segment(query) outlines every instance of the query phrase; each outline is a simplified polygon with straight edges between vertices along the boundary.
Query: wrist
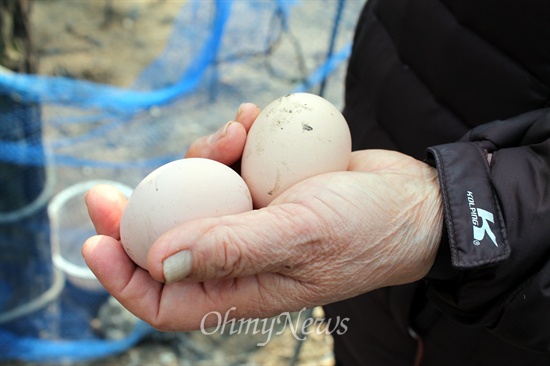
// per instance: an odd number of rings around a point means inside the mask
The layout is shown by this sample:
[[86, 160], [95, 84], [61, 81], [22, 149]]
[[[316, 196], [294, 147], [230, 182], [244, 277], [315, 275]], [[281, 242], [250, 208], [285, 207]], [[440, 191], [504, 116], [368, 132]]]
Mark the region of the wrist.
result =
[[422, 267], [422, 273], [419, 279], [425, 277], [433, 267], [438, 257], [444, 224], [444, 213], [443, 204], [440, 191], [440, 187], [437, 169], [427, 165], [426, 164], [424, 177], [426, 197], [424, 201], [424, 207], [417, 216], [418, 221], [417, 226], [421, 232], [421, 236], [424, 240], [425, 260]]

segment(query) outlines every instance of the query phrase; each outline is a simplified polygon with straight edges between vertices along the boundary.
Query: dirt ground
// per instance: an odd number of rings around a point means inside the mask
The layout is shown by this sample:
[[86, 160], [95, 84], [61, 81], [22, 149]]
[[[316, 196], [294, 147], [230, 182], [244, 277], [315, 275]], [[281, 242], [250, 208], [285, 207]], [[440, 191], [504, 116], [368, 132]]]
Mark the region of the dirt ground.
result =
[[160, 54], [172, 29], [173, 22], [185, 1], [149, 0], [116, 1], [112, 0], [33, 0], [31, 19], [35, 49], [39, 57], [39, 74], [66, 76], [119, 86], [129, 86], [140, 72]]
[[[65, 76], [124, 87], [131, 85], [138, 74], [157, 57], [164, 48], [174, 20], [185, 1], [153, 0], [136, 0], [128, 1], [106, 0], [34, 0], [32, 12], [33, 38], [39, 61], [39, 74]], [[288, 327], [262, 347], [256, 345], [265, 341], [265, 334], [252, 335], [204, 334], [197, 332], [181, 334], [175, 333], [155, 333], [122, 354], [91, 362], [67, 363], [84, 366], [115, 365], [235, 365], [239, 364], [254, 365], [330, 365], [334, 363], [332, 352], [332, 337], [326, 332], [311, 332], [303, 342], [298, 342], [295, 335]], [[41, 363], [13, 361], [3, 364], [7, 366], [35, 366]], [[313, 313], [314, 318], [323, 319], [323, 314], [319, 307]]]

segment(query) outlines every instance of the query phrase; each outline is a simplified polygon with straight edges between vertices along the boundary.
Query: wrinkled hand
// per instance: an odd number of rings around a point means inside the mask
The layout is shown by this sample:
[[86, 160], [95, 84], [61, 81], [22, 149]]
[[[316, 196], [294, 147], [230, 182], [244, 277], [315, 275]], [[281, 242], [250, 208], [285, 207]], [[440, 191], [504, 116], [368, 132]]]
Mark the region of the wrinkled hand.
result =
[[[381, 287], [412, 282], [425, 276], [433, 264], [443, 225], [443, 215], [436, 170], [427, 165], [400, 153], [378, 150], [365, 150], [353, 153], [348, 171], [324, 174], [306, 180], [292, 187], [278, 197], [266, 208], [236, 215], [196, 220], [179, 226], [160, 237], [150, 250], [148, 257], [149, 273], [135, 265], [125, 253], [119, 241], [119, 224], [125, 203], [125, 198], [111, 187], [101, 186], [90, 191], [86, 198], [90, 215], [100, 235], [90, 238], [83, 247], [83, 254], [88, 265], [108, 291], [133, 313], [156, 328], [164, 330], [188, 330], [199, 329], [204, 316], [213, 310], [223, 314], [232, 307], [237, 308], [230, 314], [238, 318], [261, 318], [346, 299]], [[206, 157], [231, 165], [240, 158], [248, 129], [259, 112], [256, 106], [246, 104], [241, 107], [235, 121], [225, 126], [215, 135], [197, 140], [188, 150], [187, 157]]]

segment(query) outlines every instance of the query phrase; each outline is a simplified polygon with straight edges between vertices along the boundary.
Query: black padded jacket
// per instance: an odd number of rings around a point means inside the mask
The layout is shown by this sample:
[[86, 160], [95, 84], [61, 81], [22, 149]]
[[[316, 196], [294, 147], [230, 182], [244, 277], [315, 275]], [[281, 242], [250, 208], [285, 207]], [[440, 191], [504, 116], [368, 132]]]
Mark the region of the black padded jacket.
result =
[[344, 111], [352, 132], [354, 149], [378, 148], [397, 150], [427, 162], [438, 169], [445, 211], [445, 227], [436, 262], [426, 278], [416, 283], [382, 289], [324, 307], [328, 318], [349, 317], [348, 331], [341, 335], [335, 334], [335, 356], [340, 365], [550, 365], [550, 1], [546, 0], [369, 0], [360, 16], [346, 78], [346, 105]]

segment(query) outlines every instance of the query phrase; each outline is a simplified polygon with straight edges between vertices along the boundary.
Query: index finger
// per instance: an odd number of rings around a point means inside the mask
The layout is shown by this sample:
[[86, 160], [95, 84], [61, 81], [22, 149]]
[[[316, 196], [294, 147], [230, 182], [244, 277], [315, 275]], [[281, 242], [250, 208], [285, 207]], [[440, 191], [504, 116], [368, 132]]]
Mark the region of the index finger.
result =
[[252, 103], [244, 103], [241, 104], [235, 117], [235, 121], [241, 123], [245, 128], [246, 132], [248, 132], [253, 123], [261, 111], [259, 107]]
[[253, 123], [261, 110], [254, 104], [250, 103], [243, 103], [239, 108], [234, 121], [229, 122], [222, 126], [219, 131], [210, 136], [205, 136], [192, 143], [188, 149], [185, 156], [186, 158], [199, 157], [212, 159], [227, 165], [231, 165], [237, 162], [240, 158], [246, 141], [247, 133]]
[[127, 199], [122, 192], [112, 186], [102, 184], [94, 187], [87, 192], [85, 199], [89, 215], [98, 234], [109, 236], [115, 239], [120, 239], [120, 221], [127, 202]]

